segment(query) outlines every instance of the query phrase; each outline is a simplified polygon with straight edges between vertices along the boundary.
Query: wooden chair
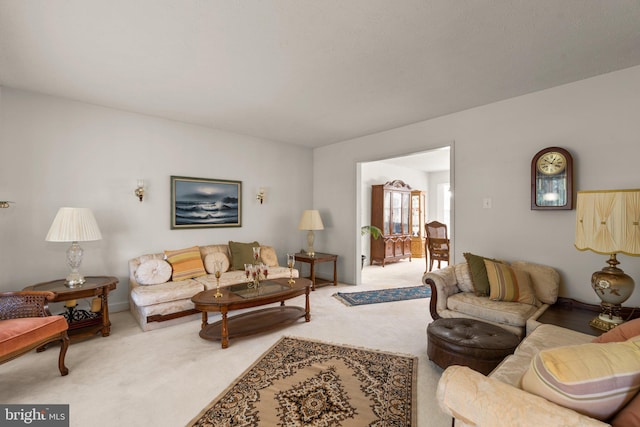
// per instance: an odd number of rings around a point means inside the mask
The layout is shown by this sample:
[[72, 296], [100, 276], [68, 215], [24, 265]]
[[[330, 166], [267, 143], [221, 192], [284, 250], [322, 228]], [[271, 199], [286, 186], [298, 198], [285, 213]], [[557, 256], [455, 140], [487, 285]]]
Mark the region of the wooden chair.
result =
[[69, 345], [69, 340], [67, 332], [68, 324], [65, 318], [59, 315], [52, 316], [48, 311], [47, 302], [53, 298], [54, 294], [50, 292], [23, 291], [21, 292], [8, 292], [0, 293], [0, 364], [18, 357], [34, 349], [43, 350], [45, 345], [57, 341], [61, 343], [58, 365], [61, 375], [64, 376], [68, 374], [68, 370], [64, 363], [64, 359]]
[[447, 233], [447, 226], [444, 224], [437, 221], [433, 221], [426, 224], [426, 250], [428, 253], [428, 258], [426, 258], [428, 265], [428, 272], [432, 271], [434, 261], [438, 261], [438, 268], [439, 270], [441, 261], [446, 261], [448, 266], [449, 262], [450, 243]]

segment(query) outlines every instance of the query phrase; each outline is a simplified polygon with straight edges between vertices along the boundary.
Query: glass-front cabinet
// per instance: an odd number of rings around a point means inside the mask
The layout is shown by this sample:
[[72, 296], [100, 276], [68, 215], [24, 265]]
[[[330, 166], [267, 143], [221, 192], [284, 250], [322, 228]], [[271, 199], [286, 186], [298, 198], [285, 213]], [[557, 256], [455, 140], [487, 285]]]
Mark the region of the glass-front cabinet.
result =
[[426, 251], [425, 247], [426, 239], [425, 231], [426, 215], [426, 192], [419, 190], [413, 190], [411, 193], [411, 203], [410, 207], [411, 211], [411, 219], [410, 223], [411, 231], [411, 249], [412, 257], [423, 258], [426, 256]]
[[411, 240], [410, 227], [411, 205], [411, 187], [400, 180], [394, 180], [384, 184], [372, 186], [371, 225], [378, 227], [382, 230], [382, 236], [378, 239], [371, 238], [371, 264], [377, 262], [383, 265], [387, 262], [396, 261], [406, 258], [411, 258]]

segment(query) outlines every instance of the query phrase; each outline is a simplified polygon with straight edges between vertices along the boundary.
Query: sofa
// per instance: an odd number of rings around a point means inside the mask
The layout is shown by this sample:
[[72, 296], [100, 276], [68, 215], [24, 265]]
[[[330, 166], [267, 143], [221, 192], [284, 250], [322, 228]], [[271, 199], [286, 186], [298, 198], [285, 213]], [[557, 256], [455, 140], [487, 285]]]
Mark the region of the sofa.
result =
[[253, 262], [252, 247], [260, 247], [260, 261], [269, 267], [268, 278], [287, 278], [292, 274], [294, 278], [300, 277], [298, 270], [280, 266], [274, 247], [261, 245], [257, 242], [244, 243], [231, 241], [227, 244], [215, 244], [203, 246], [197, 246], [176, 250], [169, 250], [159, 253], [141, 255], [129, 261], [130, 310], [144, 332], [199, 318], [199, 314], [190, 298], [202, 291], [216, 288], [215, 265], [217, 261], [221, 267], [220, 288], [246, 281], [244, 264]]
[[[623, 328], [619, 327], [597, 338], [592, 336], [550, 324], [531, 323], [536, 327], [519, 345], [514, 353], [505, 358], [487, 377], [467, 367], [457, 365], [448, 367], [443, 373], [437, 387], [436, 398], [442, 410], [453, 417], [455, 426], [489, 426], [493, 427], [530, 426], [607, 426], [633, 426], [640, 425], [640, 396], [637, 391], [640, 380], [640, 359], [637, 355], [640, 350], [640, 323], [634, 319]], [[625, 363], [620, 350], [631, 354], [626, 374], [618, 372]], [[549, 383], [543, 387], [537, 377], [548, 379]], [[627, 377], [630, 381], [619, 381]]]
[[557, 300], [560, 278], [559, 273], [551, 267], [524, 261], [507, 262], [494, 260], [465, 253], [466, 262], [457, 263], [435, 271], [425, 273], [422, 280], [424, 284], [431, 287], [432, 295], [430, 302], [430, 310], [433, 320], [441, 318], [468, 318], [482, 321], [499, 326], [517, 335], [522, 339], [527, 333], [527, 321], [533, 321], [542, 315], [547, 308]]

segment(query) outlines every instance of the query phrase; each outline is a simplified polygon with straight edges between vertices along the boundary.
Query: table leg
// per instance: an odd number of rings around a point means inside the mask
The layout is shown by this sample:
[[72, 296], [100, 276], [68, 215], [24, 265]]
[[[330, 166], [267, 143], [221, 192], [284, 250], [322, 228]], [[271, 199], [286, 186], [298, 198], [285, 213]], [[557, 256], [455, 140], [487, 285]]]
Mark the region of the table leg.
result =
[[312, 260], [310, 263], [310, 278], [312, 282], [312, 290], [315, 291], [315, 270], [314, 265], [315, 267], [315, 262]]
[[333, 273], [334, 286], [337, 286], [337, 257], [333, 262]]
[[305, 320], [306, 322], [310, 322], [311, 318], [310, 311], [310, 303], [309, 296], [310, 292], [309, 291], [309, 287], [306, 288], [305, 297]]
[[207, 311], [203, 311], [202, 314], [201, 329], [203, 329], [207, 326], [208, 322], [208, 313]]
[[110, 335], [110, 329], [111, 323], [109, 319], [108, 296], [109, 291], [108, 287], [103, 287], [101, 296], [102, 310], [102, 320], [103, 324], [102, 331], [102, 336], [105, 337]]
[[222, 317], [221, 328], [221, 346], [224, 350], [224, 348], [228, 348], [229, 344], [229, 335], [228, 326], [227, 311], [227, 307], [222, 307], [221, 311]]

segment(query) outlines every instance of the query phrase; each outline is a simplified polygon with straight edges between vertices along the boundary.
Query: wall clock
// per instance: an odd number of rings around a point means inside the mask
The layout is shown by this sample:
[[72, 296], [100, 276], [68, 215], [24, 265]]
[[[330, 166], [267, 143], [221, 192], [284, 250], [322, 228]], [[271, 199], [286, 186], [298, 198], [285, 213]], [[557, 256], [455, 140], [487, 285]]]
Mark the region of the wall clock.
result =
[[573, 209], [573, 160], [571, 154], [565, 149], [558, 147], [548, 147], [539, 151], [533, 158], [531, 164], [531, 210], [569, 210]]

